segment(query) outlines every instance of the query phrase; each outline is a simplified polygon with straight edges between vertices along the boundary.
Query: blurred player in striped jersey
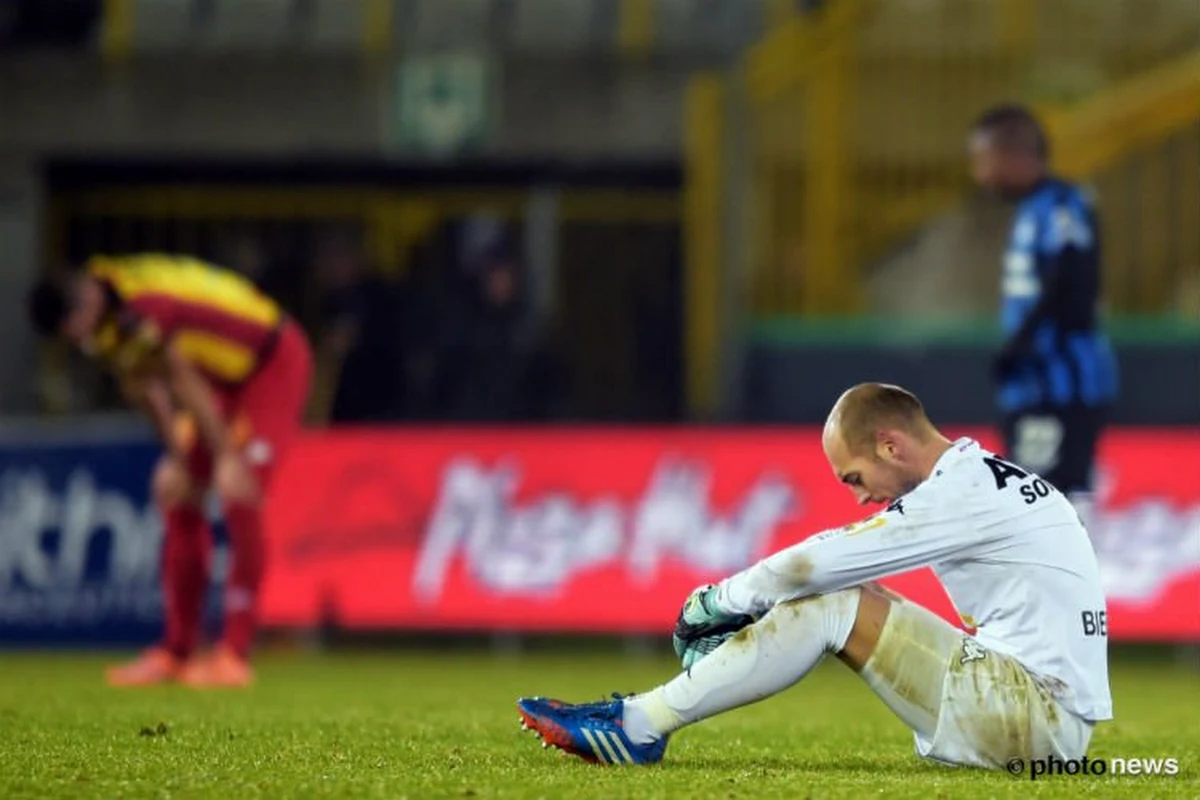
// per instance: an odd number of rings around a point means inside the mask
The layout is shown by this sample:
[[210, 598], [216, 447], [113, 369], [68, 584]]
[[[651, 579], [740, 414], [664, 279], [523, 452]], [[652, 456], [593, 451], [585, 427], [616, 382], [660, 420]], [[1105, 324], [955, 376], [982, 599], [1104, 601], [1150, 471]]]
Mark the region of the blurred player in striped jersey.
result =
[[[237, 274], [191, 259], [159, 254], [114, 258], [93, 257], [82, 271], [65, 280], [43, 280], [33, 287], [28, 299], [30, 317], [41, 334], [62, 339], [105, 362], [115, 373], [127, 397], [150, 417], [165, 448], [152, 479], [152, 493], [164, 517], [163, 581], [167, 623], [163, 640], [131, 663], [109, 669], [107, 679], [114, 686], [135, 686], [177, 681], [195, 687], [248, 685], [254, 680], [249, 658], [255, 631], [257, 598], [266, 563], [261, 509], [276, 464], [299, 427], [310, 388], [313, 359], [304, 333], [274, 302]], [[224, 628], [220, 642], [208, 653], [199, 652], [203, 606], [209, 580], [211, 534], [202, 503], [210, 487], [217, 494], [229, 534], [232, 558], [224, 599]]]
[[1040, 473], [1070, 499], [1085, 521], [1091, 510], [1096, 447], [1118, 392], [1118, 366], [1101, 322], [1101, 241], [1097, 213], [1086, 191], [1050, 173], [1048, 140], [1038, 120], [1023, 106], [1003, 105], [989, 110], [972, 125], [969, 148], [972, 173], [978, 185], [1016, 204], [1003, 266], [1001, 320], [1005, 338], [994, 368], [1005, 443], [1010, 457], [1024, 468]]

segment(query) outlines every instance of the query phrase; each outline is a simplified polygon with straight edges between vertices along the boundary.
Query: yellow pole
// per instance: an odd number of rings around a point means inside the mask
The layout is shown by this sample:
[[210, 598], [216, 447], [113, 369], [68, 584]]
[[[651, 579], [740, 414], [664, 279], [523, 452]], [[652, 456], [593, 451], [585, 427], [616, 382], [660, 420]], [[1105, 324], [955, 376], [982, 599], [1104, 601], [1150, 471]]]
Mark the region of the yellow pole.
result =
[[382, 56], [391, 50], [393, 37], [394, 13], [394, 0], [365, 0], [363, 7], [363, 37], [362, 44], [364, 53], [370, 56]]
[[685, 165], [684, 192], [685, 274], [685, 306], [687, 385], [689, 411], [696, 418], [715, 413], [717, 400], [717, 358], [719, 346], [719, 298], [722, 216], [721, 212], [722, 124], [723, 87], [720, 78], [712, 74], [700, 74], [690, 80], [685, 99]]
[[654, 43], [656, 24], [656, 3], [652, 0], [621, 0], [618, 22], [618, 42], [621, 52], [629, 56], [640, 58], [649, 55]]
[[842, 97], [844, 77], [840, 60], [833, 51], [834, 45], [823, 57], [826, 63], [808, 83], [806, 95], [808, 145], [805, 155], [806, 171], [803, 229], [808, 243], [801, 283], [800, 311], [806, 314], [828, 314], [837, 310], [836, 283], [847, 278], [842, 275], [841, 241], [843, 233], [840, 228], [844, 189], [843, 180], [844, 135]]
[[804, 155], [805, 175], [803, 229], [806, 242], [804, 271], [802, 277], [803, 294], [799, 310], [807, 314], [827, 314], [848, 313], [858, 306], [861, 294], [848, 222], [855, 180], [851, 142], [855, 87], [856, 43], [864, 6], [857, 0], [841, 0], [826, 21], [826, 49], [814, 57], [811, 71], [804, 80], [807, 144]]
[[133, 0], [104, 0], [103, 13], [103, 26], [101, 40], [101, 46], [104, 57], [111, 61], [122, 61], [128, 58], [133, 44], [134, 24], [134, 15]]
[[[1179, 233], [1180, 251], [1175, 265], [1181, 279], [1180, 285], [1184, 290], [1181, 296], [1176, 298], [1176, 307], [1200, 319], [1200, 235], [1181, 235], [1183, 231], [1194, 230], [1195, 221], [1200, 219], [1200, 181], [1179, 181], [1178, 187], [1179, 193], [1175, 217], [1175, 227]], [[1194, 124], [1185, 129], [1176, 143], [1178, 150], [1178, 159], [1174, 169], [1176, 175], [1200, 175], [1200, 119]]]

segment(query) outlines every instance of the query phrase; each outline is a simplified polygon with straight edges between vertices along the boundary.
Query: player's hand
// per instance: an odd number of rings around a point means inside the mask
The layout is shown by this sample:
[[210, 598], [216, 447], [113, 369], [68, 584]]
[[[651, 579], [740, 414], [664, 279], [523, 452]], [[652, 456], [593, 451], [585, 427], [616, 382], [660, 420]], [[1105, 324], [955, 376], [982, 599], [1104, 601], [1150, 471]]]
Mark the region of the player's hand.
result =
[[673, 636], [673, 645], [676, 653], [684, 670], [690, 670], [694, 665], [713, 652], [731, 638], [736, 635], [737, 631], [731, 630], [726, 632], [713, 634], [695, 639], [689, 642], [685, 642]]
[[185, 504], [193, 500], [194, 487], [183, 458], [173, 453], [168, 452], [159, 459], [153, 474], [151, 484], [151, 493], [156, 503], [163, 509]]
[[229, 449], [217, 457], [214, 466], [214, 487], [223, 504], [240, 502], [245, 503], [257, 502], [259, 495], [257, 481], [247, 462], [240, 452]]
[[726, 613], [717, 608], [714, 599], [716, 587], [710, 584], [698, 588], [689, 595], [677, 619], [672, 639], [675, 651], [686, 669], [717, 648], [726, 639], [755, 620], [747, 615]]

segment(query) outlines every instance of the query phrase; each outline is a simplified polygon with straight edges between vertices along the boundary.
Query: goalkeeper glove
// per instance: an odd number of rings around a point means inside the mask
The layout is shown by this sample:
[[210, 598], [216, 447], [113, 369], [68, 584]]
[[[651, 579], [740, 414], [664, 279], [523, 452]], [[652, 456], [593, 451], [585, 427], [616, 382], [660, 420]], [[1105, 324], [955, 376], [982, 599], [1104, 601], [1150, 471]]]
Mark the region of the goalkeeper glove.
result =
[[672, 640], [674, 649], [684, 668], [688, 669], [717, 648], [740, 630], [755, 621], [752, 616], [741, 614], [728, 614], [717, 609], [714, 600], [716, 586], [710, 584], [698, 588], [689, 595], [677, 619]]

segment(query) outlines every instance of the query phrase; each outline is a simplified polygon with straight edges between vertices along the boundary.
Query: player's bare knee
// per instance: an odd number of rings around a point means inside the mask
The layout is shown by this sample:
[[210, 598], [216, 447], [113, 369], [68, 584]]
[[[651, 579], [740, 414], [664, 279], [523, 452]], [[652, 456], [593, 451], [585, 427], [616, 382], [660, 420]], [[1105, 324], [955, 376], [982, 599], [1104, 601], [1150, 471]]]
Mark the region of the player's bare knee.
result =
[[860, 586], [855, 622], [843, 649], [837, 655], [842, 661], [856, 671], [861, 671], [875, 651], [894, 602], [892, 593], [876, 583]]

